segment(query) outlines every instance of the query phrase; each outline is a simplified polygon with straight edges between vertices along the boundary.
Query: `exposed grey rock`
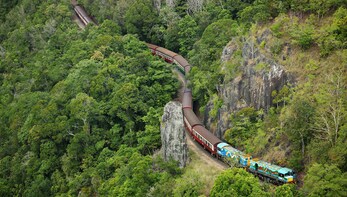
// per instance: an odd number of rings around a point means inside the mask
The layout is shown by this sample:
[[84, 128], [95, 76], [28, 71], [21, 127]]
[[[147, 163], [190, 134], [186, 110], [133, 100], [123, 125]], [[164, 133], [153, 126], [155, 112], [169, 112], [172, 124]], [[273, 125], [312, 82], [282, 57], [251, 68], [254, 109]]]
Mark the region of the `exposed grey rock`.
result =
[[[223, 48], [221, 59], [222, 63], [223, 62], [230, 60], [231, 56], [237, 49], [237, 45], [233, 44], [231, 45], [227, 45], [227, 46]], [[234, 43], [234, 39], [233, 41], [230, 43]]]
[[0, 54], [1, 58], [5, 58], [6, 51], [5, 48], [0, 45]]
[[176, 4], [176, 0], [166, 0], [166, 5], [169, 7], [174, 8]]
[[161, 8], [161, 0], [153, 0], [153, 4], [157, 11], [158, 9], [158, 12]]
[[[284, 67], [271, 58], [262, 53], [257, 44], [261, 43], [263, 41], [267, 42], [271, 34], [271, 30], [265, 30], [260, 36], [253, 39], [244, 39], [241, 45], [234, 40], [229, 43], [223, 50], [223, 53], [221, 58], [223, 63], [229, 60], [237, 49], [242, 49], [242, 57], [241, 68], [242, 74], [229, 81], [225, 81], [217, 88], [219, 97], [223, 99], [223, 105], [218, 111], [216, 119], [207, 116], [213, 107], [213, 102], [211, 101], [207, 104], [204, 118], [204, 122], [207, 128], [214, 132], [216, 136], [222, 138], [226, 130], [232, 126], [230, 122], [230, 115], [245, 107], [253, 107], [256, 109], [263, 109], [266, 113], [272, 105], [272, 101], [273, 99], [271, 95], [274, 90], [279, 91], [285, 84], [294, 83], [294, 77], [290, 75], [285, 71]], [[285, 55], [290, 55], [290, 47], [287, 43], [283, 51], [287, 54]]]
[[182, 107], [181, 103], [171, 101], [165, 105], [164, 109], [164, 113], [162, 117], [161, 127], [161, 131], [162, 149], [163, 157], [167, 162], [171, 158], [179, 162], [179, 165], [181, 168], [186, 166], [188, 159], [188, 148], [187, 143], [186, 134], [184, 130], [183, 119]]
[[204, 0], [187, 0], [188, 8], [189, 11], [193, 13], [200, 11], [202, 11], [204, 3]]

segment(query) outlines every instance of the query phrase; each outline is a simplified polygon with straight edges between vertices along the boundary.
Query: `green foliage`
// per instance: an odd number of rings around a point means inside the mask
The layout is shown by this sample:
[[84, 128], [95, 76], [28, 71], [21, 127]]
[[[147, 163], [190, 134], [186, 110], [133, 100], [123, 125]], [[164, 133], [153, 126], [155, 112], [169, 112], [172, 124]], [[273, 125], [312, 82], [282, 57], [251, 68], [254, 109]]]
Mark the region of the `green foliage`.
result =
[[210, 117], [216, 118], [217, 115], [219, 110], [223, 103], [223, 101], [217, 96], [219, 95], [214, 94], [213, 97], [213, 108], [210, 112], [210, 114], [209, 112]]
[[340, 171], [341, 170], [334, 165], [324, 165], [315, 163], [309, 169], [305, 178], [304, 182], [304, 186], [302, 189], [304, 193], [308, 196], [344, 196], [347, 192], [346, 188], [347, 180], [347, 174]]
[[200, 180], [199, 179], [199, 174], [195, 173], [191, 173], [182, 178], [176, 179], [176, 185], [174, 190], [173, 191], [173, 196], [178, 197], [184, 196], [185, 197], [193, 196], [196, 197], [201, 193], [200, 190], [202, 190], [203, 186]]
[[135, 2], [128, 7], [130, 8], [126, 11], [124, 19], [125, 21], [125, 26], [128, 34], [137, 34], [141, 40], [146, 40], [147, 36], [147, 33], [150, 32], [150, 28], [156, 23], [156, 20], [157, 16], [152, 6], [152, 5], [151, 1], [147, 0], [135, 0]]
[[236, 35], [238, 27], [236, 22], [232, 20], [228, 19], [222, 19], [213, 23], [206, 28], [203, 34], [201, 39], [195, 43], [193, 49], [189, 54], [191, 58], [191, 64], [199, 67], [197, 68], [193, 67], [191, 74], [192, 78], [193, 94], [197, 96], [201, 103], [206, 103], [209, 96], [210, 96], [215, 92], [215, 88], [214, 84], [218, 83], [221, 78], [219, 71], [219, 58], [221, 54], [223, 48], [231, 37]]
[[[7, 28], [6, 35], [1, 43], [6, 52], [1, 60], [0, 97], [0, 138], [0, 195], [13, 196], [55, 196], [67, 195], [72, 196], [83, 195], [90, 196], [98, 194], [113, 195], [118, 194], [143, 196], [161, 180], [168, 180], [164, 177], [181, 174], [173, 164], [155, 170], [151, 157], [145, 156], [160, 148], [159, 118], [162, 112], [162, 106], [171, 99], [176, 92], [178, 85], [167, 64], [152, 57], [145, 44], [133, 36], [120, 36], [120, 27], [111, 20], [106, 20], [99, 26], [89, 26], [83, 31], [79, 31], [76, 25], [70, 21], [71, 10], [68, 9], [68, 2], [57, 5], [50, 2], [42, 3], [23, 1], [20, 6], [25, 10], [22, 24], [7, 20], [1, 24], [1, 30], [6, 26], [18, 26], [18, 28]], [[138, 147], [125, 149], [124, 145]], [[135, 22], [129, 19], [128, 24]], [[113, 184], [116, 179], [118, 186]], [[102, 190], [107, 187], [112, 189]]]
[[276, 186], [275, 195], [277, 197], [291, 197], [298, 196], [298, 192], [296, 190], [295, 185], [285, 184], [277, 187]]
[[231, 121], [233, 126], [225, 132], [224, 137], [224, 139], [228, 141], [231, 144], [236, 147], [242, 147], [247, 149], [246, 153], [247, 152], [251, 152], [254, 151], [254, 147], [252, 142], [258, 131], [260, 136], [262, 132], [263, 122], [261, 118], [262, 118], [263, 112], [261, 111], [256, 111], [254, 108], [250, 107], [245, 107], [238, 112], [233, 116], [231, 117]]
[[333, 22], [330, 24], [325, 26], [317, 35], [317, 41], [318, 45], [320, 48], [321, 56], [325, 57], [329, 55], [332, 51], [337, 49], [346, 48], [347, 35], [347, 31], [345, 27], [347, 23], [346, 22], [347, 15], [346, 14], [346, 8], [341, 7], [334, 13], [333, 18]]
[[291, 156], [295, 159], [290, 161], [300, 162], [298, 163], [293, 163], [290, 165], [302, 168], [302, 160], [298, 160], [298, 158], [303, 158], [305, 154], [305, 148], [307, 144], [309, 144], [314, 134], [310, 130], [310, 126], [313, 122], [314, 110], [315, 110], [311, 103], [304, 98], [293, 98], [291, 105], [287, 108], [282, 109], [286, 112], [281, 114], [281, 117], [284, 122], [284, 130], [288, 136], [290, 141], [293, 143], [293, 148], [301, 150], [301, 157], [299, 153]]
[[[242, 10], [239, 14], [240, 20], [245, 23], [258, 22], [262, 22], [266, 21], [271, 18], [271, 14], [269, 13], [269, 9], [267, 9], [267, 5], [263, 3], [259, 3], [259, 4], [256, 3], [251, 6], [249, 6]], [[262, 2], [260, 1], [255, 1], [258, 2]]]
[[210, 193], [211, 197], [228, 196], [267, 196], [268, 194], [262, 190], [261, 186], [260, 185], [259, 180], [252, 175], [241, 168], [231, 168], [233, 169], [228, 169], [223, 172], [218, 176]]
[[310, 48], [314, 41], [313, 34], [314, 32], [314, 28], [311, 26], [298, 26], [297, 28], [293, 28], [291, 34], [291, 35], [293, 39], [293, 43], [299, 45], [302, 49], [306, 49]]
[[284, 85], [278, 93], [276, 90], [273, 91], [271, 96], [273, 97], [273, 103], [277, 105], [277, 108], [279, 104], [285, 105], [290, 102], [290, 97], [291, 99], [293, 89], [288, 86], [289, 85]]
[[[194, 46], [194, 50], [188, 55], [193, 56], [192, 61], [195, 65], [199, 65], [201, 69], [208, 69], [207, 65], [213, 61], [219, 59], [220, 55], [221, 55], [222, 49], [232, 37], [237, 35], [238, 26], [236, 22], [232, 20], [228, 19], [222, 19], [213, 23], [206, 28], [201, 38]], [[202, 53], [202, 55], [199, 55], [198, 52]]]
[[253, 68], [257, 71], [258, 71], [258, 72], [263, 70], [267, 68], [269, 66], [264, 63], [260, 63], [258, 64]]
[[272, 52], [275, 55], [277, 55], [281, 53], [283, 49], [284, 44], [282, 40], [280, 39], [274, 38], [274, 39], [271, 44], [270, 47], [271, 54]]
[[197, 35], [198, 27], [195, 21], [191, 16], [187, 15], [179, 21], [178, 24], [179, 31], [178, 32], [178, 41], [180, 45], [180, 53], [184, 56], [190, 51], [193, 45], [197, 39]]
[[344, 47], [346, 47], [347, 33], [347, 27], [346, 29], [347, 21], [347, 9], [343, 7], [340, 7], [334, 14], [334, 20], [333, 24], [336, 28], [334, 31], [338, 40], [340, 40], [343, 44], [344, 42]]
[[236, 50], [232, 55], [232, 56], [229, 61], [225, 62], [221, 71], [221, 73], [224, 77], [224, 81], [229, 81], [241, 75], [242, 71], [240, 62], [242, 62], [242, 51], [240, 50]]
[[6, 15], [18, 2], [18, 0], [10, 1], [5, 0], [1, 0], [0, 3], [0, 21], [4, 21]]

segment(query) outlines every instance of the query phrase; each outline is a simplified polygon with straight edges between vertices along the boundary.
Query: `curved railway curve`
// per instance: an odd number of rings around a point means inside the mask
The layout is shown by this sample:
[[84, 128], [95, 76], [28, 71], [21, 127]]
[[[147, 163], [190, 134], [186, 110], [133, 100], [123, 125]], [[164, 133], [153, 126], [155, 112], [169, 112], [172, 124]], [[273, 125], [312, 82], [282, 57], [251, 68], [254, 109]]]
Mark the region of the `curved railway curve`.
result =
[[[192, 67], [187, 60], [180, 55], [165, 48], [152, 44], [146, 43], [152, 54], [158, 56], [167, 62], [175, 65], [183, 73], [179, 77], [183, 85], [181, 94], [182, 96], [182, 108], [184, 116], [184, 124], [186, 129], [190, 135], [192, 140], [196, 141], [201, 147], [207, 151], [203, 151], [205, 156], [209, 153], [213, 156], [239, 167], [245, 168], [249, 172], [257, 176], [261, 179], [275, 184], [294, 183], [296, 182], [296, 173], [291, 169], [275, 165], [258, 159], [252, 158], [251, 154], [246, 154], [219, 139], [208, 130], [204, 126], [196, 115], [193, 110], [192, 91], [188, 87], [189, 82], [185, 77], [190, 71]], [[89, 16], [82, 6], [78, 5], [76, 0], [71, 1], [77, 16], [85, 26], [92, 23], [96, 24]], [[217, 160], [207, 156], [206, 160], [213, 160], [216, 165], [220, 168], [226, 168]]]

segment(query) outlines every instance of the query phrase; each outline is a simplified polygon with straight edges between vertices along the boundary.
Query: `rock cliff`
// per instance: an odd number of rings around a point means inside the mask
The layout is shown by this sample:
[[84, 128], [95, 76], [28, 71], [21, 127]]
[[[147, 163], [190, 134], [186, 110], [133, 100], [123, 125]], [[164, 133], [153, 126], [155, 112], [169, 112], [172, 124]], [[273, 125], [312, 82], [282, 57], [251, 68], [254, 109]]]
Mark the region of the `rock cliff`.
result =
[[161, 131], [162, 149], [163, 157], [166, 161], [171, 158], [179, 162], [179, 167], [185, 167], [187, 163], [188, 159], [188, 148], [187, 143], [186, 134], [184, 130], [183, 119], [182, 105], [178, 102], [170, 102], [165, 105], [164, 109], [164, 113], [162, 117], [161, 127]]
[[[226, 130], [231, 127], [230, 122], [230, 115], [244, 107], [253, 107], [256, 109], [264, 109], [265, 113], [272, 105], [272, 92], [275, 90], [279, 91], [285, 84], [294, 83], [294, 77], [288, 74], [282, 65], [275, 61], [271, 56], [270, 46], [263, 44], [271, 41], [272, 35], [270, 30], [265, 30], [261, 35], [248, 38], [241, 38], [238, 40], [234, 39], [223, 49], [223, 53], [221, 58], [222, 64], [222, 68], [234, 57], [234, 53], [241, 53], [241, 58], [239, 64], [239, 74], [232, 78], [233, 79], [226, 80], [218, 86], [218, 96], [223, 100], [223, 104], [218, 110], [217, 117], [209, 117], [209, 112], [214, 108], [212, 100], [207, 104], [204, 116], [204, 124], [219, 137], [222, 138]], [[290, 46], [286, 43], [287, 55], [290, 55]], [[260, 45], [264, 45], [261, 49]]]

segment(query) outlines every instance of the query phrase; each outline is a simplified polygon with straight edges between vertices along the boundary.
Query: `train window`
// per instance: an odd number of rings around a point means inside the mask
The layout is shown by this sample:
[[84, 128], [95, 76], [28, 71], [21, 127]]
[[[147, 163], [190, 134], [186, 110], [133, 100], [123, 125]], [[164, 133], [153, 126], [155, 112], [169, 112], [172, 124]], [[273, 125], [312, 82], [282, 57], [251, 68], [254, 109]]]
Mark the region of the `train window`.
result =
[[279, 173], [280, 178], [281, 177], [283, 177], [285, 176], [281, 173]]

